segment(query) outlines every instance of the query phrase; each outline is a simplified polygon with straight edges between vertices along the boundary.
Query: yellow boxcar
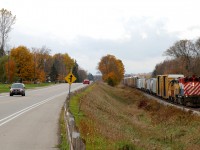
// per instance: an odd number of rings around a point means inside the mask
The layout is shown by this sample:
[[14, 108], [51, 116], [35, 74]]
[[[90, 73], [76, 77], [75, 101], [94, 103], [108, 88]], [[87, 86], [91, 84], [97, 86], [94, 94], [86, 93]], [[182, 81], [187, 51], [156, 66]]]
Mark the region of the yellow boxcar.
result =
[[184, 75], [180, 74], [170, 74], [166, 75], [158, 75], [157, 78], [157, 95], [163, 98], [168, 99], [169, 97], [169, 92], [170, 88], [169, 90], [169, 85], [171, 81], [180, 77], [184, 77]]

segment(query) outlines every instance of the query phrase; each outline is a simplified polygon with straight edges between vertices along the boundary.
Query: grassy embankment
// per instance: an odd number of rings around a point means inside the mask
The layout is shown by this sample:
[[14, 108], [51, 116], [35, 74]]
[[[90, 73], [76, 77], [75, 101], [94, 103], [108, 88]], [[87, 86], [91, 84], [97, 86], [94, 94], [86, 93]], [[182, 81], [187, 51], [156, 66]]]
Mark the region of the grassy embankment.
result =
[[[33, 88], [47, 86], [55, 84], [53, 83], [41, 83], [39, 84], [25, 84], [27, 90], [28, 89], [32, 89]], [[0, 84], [0, 93], [9, 92], [9, 87], [12, 85], [10, 84]]]
[[75, 117], [77, 125], [81, 133], [82, 138], [86, 141], [86, 150], [102, 149], [117, 150], [117, 149], [126, 150], [136, 149], [137, 150], [149, 150], [153, 149], [160, 150], [166, 149], [171, 150], [196, 150], [200, 149], [200, 117], [194, 115], [190, 112], [184, 112], [169, 106], [163, 106], [160, 104], [143, 96], [141, 92], [132, 88], [124, 87], [116, 87], [114, 88], [101, 83], [97, 83], [90, 86], [84, 91], [71, 98], [70, 108]]
[[66, 126], [65, 122], [64, 118], [65, 120], [64, 114], [65, 116], [64, 112], [65, 114], [64, 110], [64, 106], [61, 111], [60, 117], [59, 120], [59, 135], [60, 133], [59, 145], [55, 146], [61, 150], [69, 150], [69, 144], [67, 140]]

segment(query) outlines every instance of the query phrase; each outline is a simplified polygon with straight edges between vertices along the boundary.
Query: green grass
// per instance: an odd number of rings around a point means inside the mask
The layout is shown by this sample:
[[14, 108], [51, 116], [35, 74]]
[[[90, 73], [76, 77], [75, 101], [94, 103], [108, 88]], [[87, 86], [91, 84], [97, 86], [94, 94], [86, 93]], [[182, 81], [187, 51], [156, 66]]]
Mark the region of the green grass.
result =
[[10, 84], [0, 84], [0, 93], [9, 92], [9, 88]]
[[26, 88], [29, 89], [35, 88], [38, 87], [42, 87], [47, 86], [54, 85], [54, 83], [41, 83], [37, 84], [25, 84]]
[[85, 95], [92, 90], [92, 86], [89, 86], [89, 87], [83, 90], [80, 91], [82, 92], [79, 91], [72, 96], [71, 95], [70, 103], [70, 107], [69, 105], [71, 113], [74, 115], [76, 123], [79, 124], [80, 120], [83, 119], [84, 119], [84, 115], [83, 111], [80, 110], [81, 104], [81, 102]]
[[62, 108], [59, 121], [59, 128], [60, 140], [59, 144], [60, 143], [57, 147], [61, 150], [69, 150], [69, 143], [67, 141], [67, 135], [65, 122], [64, 117], [64, 108]]
[[72, 96], [70, 100], [70, 110], [74, 117], [75, 117], [75, 121], [77, 126], [81, 128], [79, 129], [82, 130], [83, 133], [85, 131], [88, 132], [80, 136], [84, 139], [86, 139], [87, 145], [86, 143], [86, 148], [87, 150], [102, 149], [106, 149], [106, 145], [108, 145], [107, 139], [103, 137], [98, 134], [97, 133], [93, 127], [95, 126], [93, 120], [90, 119], [86, 117], [84, 113], [81, 109], [82, 101], [87, 95], [88, 94], [92, 91], [93, 87], [93, 85], [92, 85], [88, 87], [87, 88], [80, 91], [79, 91]]
[[[33, 89], [34, 88], [47, 86], [54, 85], [54, 83], [41, 83], [37, 84], [25, 84], [26, 89]], [[0, 84], [0, 93], [4, 93], [9, 92], [9, 87], [12, 85], [10, 84]]]

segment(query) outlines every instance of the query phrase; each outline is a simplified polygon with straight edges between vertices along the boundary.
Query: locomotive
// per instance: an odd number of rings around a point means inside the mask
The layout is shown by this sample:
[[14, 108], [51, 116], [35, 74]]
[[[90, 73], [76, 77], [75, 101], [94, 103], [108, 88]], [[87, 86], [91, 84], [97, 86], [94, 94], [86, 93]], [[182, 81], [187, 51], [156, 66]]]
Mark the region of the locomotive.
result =
[[167, 74], [165, 75], [159, 75], [155, 78], [140, 78], [136, 76], [124, 78], [123, 83], [124, 84], [128, 86], [143, 90], [144, 91], [162, 98], [175, 103], [188, 106], [200, 106], [200, 77], [193, 76], [191, 77], [184, 77], [184, 75], [180, 74]]

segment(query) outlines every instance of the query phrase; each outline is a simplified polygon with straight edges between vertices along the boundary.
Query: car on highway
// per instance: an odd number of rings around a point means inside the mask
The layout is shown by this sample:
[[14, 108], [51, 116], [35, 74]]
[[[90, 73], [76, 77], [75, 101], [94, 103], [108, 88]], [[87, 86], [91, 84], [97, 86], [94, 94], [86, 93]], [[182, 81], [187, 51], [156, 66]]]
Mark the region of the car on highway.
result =
[[20, 95], [25, 96], [25, 85], [22, 83], [13, 83], [10, 88], [10, 96], [16, 95]]
[[90, 84], [90, 81], [87, 79], [86, 78], [83, 82], [83, 84]]

